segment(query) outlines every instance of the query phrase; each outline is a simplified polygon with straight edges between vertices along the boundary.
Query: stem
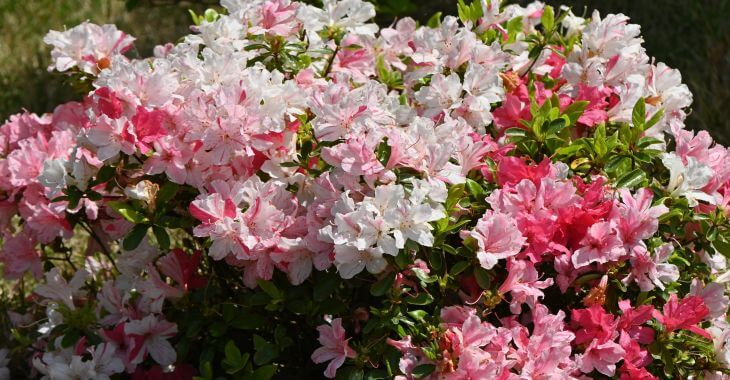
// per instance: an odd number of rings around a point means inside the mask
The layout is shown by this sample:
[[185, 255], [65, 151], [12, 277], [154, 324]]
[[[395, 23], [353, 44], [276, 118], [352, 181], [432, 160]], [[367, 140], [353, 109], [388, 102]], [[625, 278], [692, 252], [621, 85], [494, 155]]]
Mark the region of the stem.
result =
[[79, 223], [90, 235], [98, 244], [101, 248], [103, 253], [110, 261], [114, 269], [118, 271], [118, 269], [112, 256], [111, 253], [106, 245], [100, 238], [86, 222], [83, 221]]
[[324, 70], [321, 77], [326, 78], [330, 72], [332, 68], [333, 62], [339, 50], [340, 46], [341, 45], [336, 45], [336, 47], [333, 53], [330, 57]]

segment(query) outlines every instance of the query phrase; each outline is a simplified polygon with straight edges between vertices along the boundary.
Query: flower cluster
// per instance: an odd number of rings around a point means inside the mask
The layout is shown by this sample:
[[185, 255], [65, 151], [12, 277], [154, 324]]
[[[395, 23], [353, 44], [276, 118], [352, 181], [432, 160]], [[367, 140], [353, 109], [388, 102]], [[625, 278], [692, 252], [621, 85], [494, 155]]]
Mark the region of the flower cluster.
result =
[[286, 0], [222, 0], [222, 8], [193, 16], [192, 34], [154, 49], [153, 57], [132, 59], [125, 55], [135, 40], [112, 25], [83, 24], [63, 32], [51, 31], [44, 40], [52, 47], [52, 69], [70, 77], [81, 91], [81, 100], [60, 105], [50, 115], [17, 114], [0, 126], [0, 211], [2, 283], [0, 287], [0, 378], [96, 379], [287, 378], [314, 377], [426, 379], [622, 379], [727, 378], [730, 374], [730, 337], [727, 257], [730, 253], [730, 153], [703, 131], [694, 133], [683, 126], [693, 98], [678, 71], [655, 61], [643, 50], [639, 27], [622, 14], [586, 18], [537, 2], [525, 6], [501, 4], [496, 0], [457, 4], [459, 17], [436, 15], [424, 26], [407, 17], [383, 29], [372, 23], [375, 6], [361, 0], [325, 0], [323, 8]]

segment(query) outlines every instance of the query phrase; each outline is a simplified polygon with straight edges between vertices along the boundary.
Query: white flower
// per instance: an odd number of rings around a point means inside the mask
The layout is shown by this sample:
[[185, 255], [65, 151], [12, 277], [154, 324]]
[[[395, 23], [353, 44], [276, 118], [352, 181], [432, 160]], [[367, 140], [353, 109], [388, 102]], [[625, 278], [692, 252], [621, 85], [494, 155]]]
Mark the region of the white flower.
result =
[[324, 0], [322, 9], [308, 5], [299, 7], [298, 17], [304, 23], [304, 27], [316, 41], [316, 32], [322, 30], [327, 27], [357, 34], [369, 36], [373, 36], [378, 30], [378, 26], [372, 23], [366, 24], [364, 23], [376, 16], [374, 4], [360, 0]]
[[581, 33], [585, 27], [585, 18], [577, 16], [572, 12], [569, 7], [563, 5], [559, 8], [563, 11], [568, 11], [561, 24], [566, 30], [566, 37], [571, 37], [577, 35]]
[[694, 207], [698, 205], [698, 200], [704, 201], [711, 204], [715, 204], [715, 198], [701, 190], [710, 180], [714, 174], [712, 169], [706, 165], [700, 163], [693, 157], [688, 157], [686, 166], [683, 162], [681, 158], [674, 153], [665, 153], [662, 157], [662, 162], [670, 170], [670, 180], [667, 189], [673, 197], [683, 197], [687, 198], [689, 207]]
[[97, 374], [93, 360], [84, 361], [82, 357], [78, 355], [74, 355], [70, 349], [66, 349], [59, 352], [45, 352], [41, 358], [37, 357], [33, 359], [33, 364], [36, 369], [44, 375], [41, 379], [56, 380], [87, 380], [108, 379], [108, 376]]
[[47, 188], [46, 194], [49, 195], [55, 194], [62, 190], [66, 187], [67, 183], [66, 161], [63, 159], [46, 159], [43, 164], [43, 169], [41, 173], [38, 177], [38, 180], [40, 184]]
[[376, 274], [381, 272], [387, 267], [387, 262], [379, 251], [374, 249], [359, 250], [353, 247], [344, 245], [337, 245], [335, 248], [335, 264], [341, 277], [345, 279], [349, 279], [353, 277], [364, 269], [371, 273]]

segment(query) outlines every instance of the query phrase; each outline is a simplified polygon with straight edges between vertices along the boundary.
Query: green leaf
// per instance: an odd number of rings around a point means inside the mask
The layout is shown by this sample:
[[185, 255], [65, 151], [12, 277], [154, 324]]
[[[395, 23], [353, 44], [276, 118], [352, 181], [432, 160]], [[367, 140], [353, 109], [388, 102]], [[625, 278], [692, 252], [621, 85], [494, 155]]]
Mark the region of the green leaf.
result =
[[239, 316], [232, 322], [231, 321], [231, 326], [236, 329], [245, 330], [251, 330], [264, 327], [267, 322], [267, 318], [259, 314], [248, 313], [244, 313]]
[[655, 125], [655, 124], [659, 122], [663, 116], [665, 112], [664, 108], [660, 109], [652, 115], [652, 117], [647, 121], [644, 130], [648, 129]]
[[158, 244], [161, 250], [168, 250], [171, 244], [169, 235], [164, 227], [156, 226], [155, 224], [152, 228]]
[[387, 274], [380, 279], [371, 286], [370, 291], [371, 295], [378, 297], [383, 295], [391, 289], [395, 279], [395, 274], [396, 273], [392, 272]]
[[548, 5], [544, 7], [543, 13], [541, 17], [541, 23], [543, 26], [545, 31], [547, 31], [552, 30], [555, 25], [555, 23], [554, 12], [553, 7]]
[[70, 347], [74, 345], [79, 339], [81, 335], [79, 331], [73, 328], [71, 328], [64, 332], [64, 336], [61, 340], [61, 347], [64, 348]]
[[455, 205], [459, 202], [464, 194], [464, 184], [459, 184], [450, 187], [448, 191], [448, 195], [445, 204], [446, 211], [448, 212], [453, 209]]
[[593, 146], [596, 153], [597, 158], [601, 158], [605, 156], [608, 151], [606, 140], [606, 128], [604, 124], [600, 124], [595, 130], [593, 141]]
[[449, 271], [449, 276], [450, 274], [453, 278], [459, 274], [469, 267], [471, 265], [470, 262], [466, 261], [460, 261], [453, 265]]
[[139, 224], [134, 226], [132, 230], [125, 236], [122, 245], [125, 250], [130, 251], [136, 249], [146, 235], [147, 231], [150, 226], [147, 224]]
[[427, 305], [433, 302], [434, 298], [430, 294], [423, 292], [416, 296], [412, 296], [408, 297], [405, 298], [405, 302], [409, 304], [418, 305]]
[[274, 375], [277, 369], [275, 365], [271, 364], [257, 368], [250, 376], [250, 380], [270, 380]]
[[317, 302], [321, 302], [327, 299], [337, 288], [340, 284], [341, 281], [339, 276], [334, 273], [326, 273], [326, 275], [321, 278], [315, 283], [313, 291], [313, 299]]
[[640, 98], [635, 105], [632, 111], [632, 120], [634, 128], [638, 128], [638, 129], [643, 131], [645, 129], [646, 115], [645, 98]]
[[391, 153], [391, 147], [388, 143], [388, 139], [386, 137], [378, 146], [375, 153], [378, 160], [385, 168], [389, 160]]
[[527, 138], [527, 132], [525, 129], [513, 127], [514, 128], [510, 128], [505, 131], [505, 135], [514, 141], [517, 141], [523, 138]]
[[193, 10], [189, 9], [188, 10], [188, 11], [191, 17], [193, 24], [199, 26], [202, 20], [202, 17], [198, 16]]
[[575, 125], [589, 103], [588, 101], [576, 101], [571, 104], [563, 110], [563, 115], [567, 116], [570, 121], [570, 125]]
[[640, 148], [645, 148], [652, 145], [656, 144], [660, 144], [664, 142], [663, 141], [659, 139], [651, 137], [643, 137], [638, 140], [638, 141], [636, 145]]
[[612, 155], [606, 162], [604, 166], [605, 171], [609, 173], [617, 173], [621, 174], [624, 171], [630, 169], [631, 165], [631, 159], [626, 156], [616, 155]]
[[415, 320], [420, 322], [424, 321], [426, 316], [428, 316], [428, 312], [427, 312], [423, 310], [413, 310], [408, 312], [408, 315], [412, 317]]
[[487, 270], [486, 270], [480, 266], [476, 266], [474, 269], [474, 273], [475, 279], [478, 285], [483, 289], [491, 289], [491, 280]]
[[466, 180], [466, 184], [465, 185], [467, 190], [472, 196], [476, 198], [484, 195], [484, 190], [480, 184], [473, 180], [467, 178]]
[[479, 0], [473, 1], [470, 5], [466, 5], [463, 0], [458, 0], [457, 9], [458, 7], [458, 15], [461, 21], [465, 24], [469, 22], [473, 23], [480, 19], [483, 15], [483, 11], [481, 7], [481, 3]]
[[147, 217], [135, 209], [130, 205], [126, 203], [118, 201], [111, 201], [106, 204], [123, 217], [130, 222], [137, 224], [146, 222], [148, 221]]
[[275, 345], [267, 341], [259, 335], [254, 335], [253, 338], [254, 347], [256, 351], [254, 355], [254, 363], [257, 365], [262, 365], [266, 364], [270, 362], [278, 356], [278, 351]]
[[546, 135], [559, 134], [567, 125], [566, 120], [562, 118], [557, 118], [559, 119], [554, 120], [548, 124], [548, 126], [545, 132]]
[[412, 268], [411, 270], [421, 282], [426, 283], [426, 284], [435, 282], [439, 279], [435, 276], [429, 276], [423, 269], [417, 268]]
[[712, 245], [716, 252], [720, 253], [721, 254], [726, 257], [730, 257], [730, 244], [726, 239], [724, 236], [720, 236], [720, 237], [715, 239], [712, 243]]
[[234, 340], [229, 340], [226, 344], [224, 349], [225, 359], [231, 366], [235, 367], [239, 367], [241, 363], [241, 352], [233, 341]]
[[566, 156], [570, 157], [581, 151], [584, 147], [582, 144], [573, 142], [571, 145], [559, 148], [555, 151], [555, 153], [562, 156]]
[[158, 206], [166, 203], [172, 199], [176, 194], [179, 188], [179, 185], [173, 182], [166, 182], [162, 185], [157, 193], [156, 199], [156, 203]]
[[416, 378], [422, 378], [427, 376], [431, 374], [435, 371], [436, 367], [434, 364], [422, 364], [413, 368], [412, 375]]
[[644, 181], [647, 175], [640, 169], [635, 169], [619, 177], [616, 182], [615, 185], [616, 188], [631, 188], [638, 185]]
[[283, 294], [276, 286], [272, 281], [268, 281], [259, 279], [257, 282], [259, 286], [262, 290], [274, 300], [278, 300], [283, 299]]
[[441, 24], [441, 20], [442, 12], [439, 11], [432, 15], [428, 20], [426, 24], [429, 28], [438, 28]]
[[112, 178], [113, 178], [116, 172], [116, 168], [109, 166], [103, 166], [97, 173], [97, 174], [93, 182], [95, 184], [93, 185], [104, 183], [108, 181]]

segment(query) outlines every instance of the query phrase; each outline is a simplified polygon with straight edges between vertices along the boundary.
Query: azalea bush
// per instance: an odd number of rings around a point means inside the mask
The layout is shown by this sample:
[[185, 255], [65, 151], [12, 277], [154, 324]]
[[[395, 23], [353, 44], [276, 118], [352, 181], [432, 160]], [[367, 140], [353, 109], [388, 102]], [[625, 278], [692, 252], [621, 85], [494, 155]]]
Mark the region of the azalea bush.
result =
[[56, 70], [84, 100], [59, 105], [51, 115], [17, 114], [0, 126], [0, 221], [2, 232], [0, 304], [0, 378], [89, 379], [268, 379], [272, 378], [413, 379], [723, 379], [730, 375], [727, 256], [730, 252], [730, 153], [703, 131], [694, 133], [683, 126], [693, 99], [678, 71], [652, 59], [643, 48], [639, 27], [622, 14], [585, 18], [536, 2], [524, 7], [495, 1], [458, 3], [458, 17], [434, 15], [425, 26], [405, 17], [383, 29], [372, 23], [374, 5], [360, 0], [326, 0], [322, 8], [286, 0], [222, 0], [222, 8], [192, 15], [191, 34], [156, 48], [153, 57], [134, 60], [125, 55], [135, 40], [112, 25], [85, 24], [46, 35]]

